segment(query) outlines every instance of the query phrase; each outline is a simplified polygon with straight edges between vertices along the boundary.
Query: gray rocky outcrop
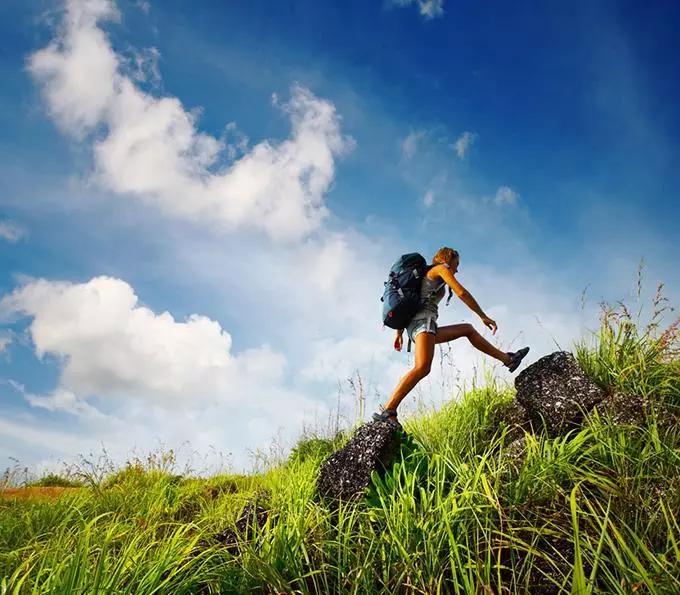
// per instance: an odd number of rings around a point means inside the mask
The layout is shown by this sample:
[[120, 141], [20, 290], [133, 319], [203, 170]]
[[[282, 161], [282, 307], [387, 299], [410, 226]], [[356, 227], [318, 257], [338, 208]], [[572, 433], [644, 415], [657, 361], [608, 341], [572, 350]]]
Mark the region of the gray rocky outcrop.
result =
[[387, 422], [372, 422], [360, 427], [344, 447], [331, 455], [322, 464], [317, 482], [317, 491], [323, 497], [329, 500], [340, 500], [347, 501], [360, 498], [370, 484], [372, 471], [381, 473], [390, 466], [399, 450], [401, 444], [402, 430]]
[[528, 412], [534, 426], [544, 427], [547, 433], [552, 437], [560, 435], [581, 422], [586, 414], [605, 398], [605, 391], [588, 378], [571, 353], [560, 351], [543, 357], [522, 371], [515, 380], [516, 399]]

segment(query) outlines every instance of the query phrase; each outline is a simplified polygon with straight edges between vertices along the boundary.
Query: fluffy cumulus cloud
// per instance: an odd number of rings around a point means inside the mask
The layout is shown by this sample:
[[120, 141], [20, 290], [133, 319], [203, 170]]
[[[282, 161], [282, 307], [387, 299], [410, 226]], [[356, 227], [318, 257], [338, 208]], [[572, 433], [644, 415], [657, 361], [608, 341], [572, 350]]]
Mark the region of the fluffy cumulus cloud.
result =
[[0, 221], [0, 239], [12, 243], [18, 242], [21, 238], [25, 237], [26, 233], [25, 229], [21, 226], [9, 220]]
[[427, 19], [443, 16], [444, 12], [443, 8], [444, 0], [394, 0], [394, 4], [398, 6], [407, 6], [412, 4], [416, 5], [421, 16]]
[[493, 199], [494, 203], [499, 206], [513, 206], [517, 204], [517, 200], [519, 197], [519, 193], [507, 186], [500, 186], [497, 190], [495, 195]]
[[327, 418], [329, 407], [315, 392], [298, 389], [290, 382], [287, 358], [266, 344], [234, 353], [231, 336], [214, 320], [195, 314], [180, 322], [167, 312], [156, 312], [141, 304], [132, 287], [120, 279], [101, 276], [80, 284], [41, 279], [28, 281], [0, 299], [0, 321], [29, 319], [27, 331], [37, 356], [59, 367], [59, 380], [54, 388], [40, 395], [16, 381], [9, 384], [37, 411], [75, 415], [67, 440], [56, 439], [46, 447], [31, 430], [40, 426], [30, 415], [10, 421], [0, 431], [5, 437], [20, 433], [21, 452], [35, 451], [36, 456], [58, 455], [72, 461], [74, 456], [103, 443], [121, 462], [136, 447], [148, 452], [160, 442], [174, 448], [186, 443], [203, 456], [217, 458], [228, 452], [233, 453], [231, 464], [240, 469], [248, 468], [248, 451], [268, 448], [272, 444], [290, 444], [309, 420]]
[[468, 131], [465, 131], [457, 138], [453, 145], [453, 147], [459, 159], [464, 159], [466, 156], [470, 148], [476, 139], [476, 134]]
[[231, 336], [215, 321], [199, 315], [191, 315], [186, 321], [176, 321], [169, 312], [156, 313], [141, 304], [132, 287], [122, 280], [108, 277], [98, 277], [79, 284], [34, 279], [0, 299], [0, 314], [6, 319], [17, 315], [31, 317], [29, 331], [38, 357], [52, 356], [61, 363], [60, 388], [47, 396], [26, 395], [28, 402], [47, 409], [80, 412], [89, 411], [78, 402], [92, 395], [113, 399], [132, 398], [169, 407], [186, 407], [214, 401], [237, 402], [252, 391], [282, 384], [286, 358], [266, 346], [244, 351], [235, 356], [231, 351]]
[[[105, 188], [152, 203], [173, 216], [231, 229], [242, 227], [260, 228], [277, 240], [285, 241], [299, 239], [318, 227], [328, 214], [323, 200], [334, 178], [336, 159], [353, 148], [353, 140], [341, 133], [340, 118], [331, 102], [317, 97], [309, 90], [298, 85], [292, 87], [290, 100], [282, 103], [274, 96], [273, 104], [289, 115], [292, 129], [290, 137], [280, 142], [262, 141], [236, 161], [226, 164], [224, 158], [229, 152], [223, 141], [198, 130], [195, 113], [187, 110], [176, 97], [155, 97], [138, 87], [138, 71], [126, 72], [125, 62], [113, 49], [100, 23], [120, 18], [114, 0], [68, 0], [64, 19], [55, 37], [47, 47], [31, 55], [28, 64], [30, 72], [41, 87], [51, 116], [63, 131], [80, 139], [92, 138], [95, 163], [95, 177]], [[147, 73], [157, 58], [141, 61], [142, 71]], [[103, 137], [93, 133], [104, 129]]]

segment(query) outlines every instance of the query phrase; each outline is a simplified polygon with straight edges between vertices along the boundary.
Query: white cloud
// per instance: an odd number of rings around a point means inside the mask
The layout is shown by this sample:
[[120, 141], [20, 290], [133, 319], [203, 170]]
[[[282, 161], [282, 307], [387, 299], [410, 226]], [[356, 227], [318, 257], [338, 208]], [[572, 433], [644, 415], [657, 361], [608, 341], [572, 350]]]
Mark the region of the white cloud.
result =
[[49, 45], [29, 57], [29, 70], [42, 88], [51, 115], [63, 131], [80, 138], [104, 128], [104, 135], [94, 138], [95, 177], [103, 187], [147, 202], [174, 216], [228, 229], [241, 227], [262, 229], [274, 239], [284, 241], [297, 240], [319, 227], [328, 213], [323, 200], [334, 178], [336, 158], [353, 149], [354, 141], [340, 132], [340, 119], [332, 103], [317, 97], [310, 91], [298, 85], [292, 87], [290, 100], [282, 104], [274, 97], [274, 104], [289, 115], [292, 127], [291, 137], [279, 143], [267, 140], [259, 143], [237, 161], [227, 166], [218, 165], [226, 146], [219, 140], [196, 129], [196, 114], [186, 110], [175, 97], [155, 97], [141, 90], [121, 66], [122, 60], [114, 51], [105, 32], [99, 26], [100, 21], [118, 19], [118, 11], [113, 0], [69, 0], [61, 29]]
[[25, 398], [27, 402], [33, 406], [45, 409], [49, 411], [65, 411], [77, 415], [87, 417], [105, 417], [94, 407], [87, 403], [84, 399], [79, 397], [70, 391], [59, 388], [48, 394], [44, 395], [38, 395], [27, 392], [23, 385], [14, 381], [9, 381], [10, 385]]
[[422, 196], [422, 203], [425, 208], [428, 209], [433, 206], [438, 197], [445, 195], [447, 187], [448, 175], [446, 171], [441, 171], [430, 180], [424, 193]]
[[421, 15], [427, 19], [430, 19], [441, 16], [444, 14], [443, 8], [444, 0], [393, 0], [395, 5], [400, 6], [407, 6], [412, 4], [416, 4]]
[[82, 452], [83, 438], [75, 435], [71, 432], [52, 431], [31, 422], [10, 420], [2, 416], [0, 420], [0, 437], [9, 439], [10, 443], [14, 445], [28, 443], [39, 447], [43, 453], [56, 451], [61, 454], [73, 456], [75, 453]]
[[161, 76], [158, 63], [160, 58], [160, 53], [157, 48], [153, 47], [140, 50], [133, 50], [132, 55], [129, 61], [129, 75], [134, 81], [142, 83], [147, 82], [155, 86], [159, 85], [161, 81]]
[[418, 130], [410, 133], [405, 137], [401, 144], [402, 158], [407, 161], [412, 160], [416, 153], [419, 144], [426, 134], [426, 130]]
[[519, 198], [519, 194], [511, 188], [507, 186], [502, 186], [498, 188], [493, 200], [495, 204], [500, 206], [507, 205], [513, 206], [517, 204], [517, 199]]
[[11, 343], [12, 339], [11, 335], [3, 333], [0, 333], [0, 354], [2, 354]]
[[[81, 284], [32, 279], [0, 299], [0, 319], [9, 320], [25, 315], [31, 319], [28, 329], [37, 356], [51, 358], [61, 370], [58, 385], [45, 394], [33, 394], [18, 383], [10, 383], [34, 407], [53, 412], [67, 412], [76, 416], [72, 430], [78, 433], [78, 447], [69, 442], [68, 453], [71, 458], [94, 442], [104, 444], [122, 461], [134, 447], [150, 450], [157, 439], [173, 448], [188, 441], [200, 453], [234, 451], [234, 465], [245, 470], [248, 448], [267, 448], [273, 439], [288, 443], [297, 436], [305, 420], [327, 416], [329, 406], [313, 391], [307, 394], [289, 383], [287, 358], [266, 344], [233, 353], [231, 337], [216, 321], [195, 314], [180, 323], [167, 312], [156, 313], [141, 304], [130, 285], [118, 279], [98, 277]], [[56, 445], [46, 449], [29, 434], [24, 437], [23, 453], [39, 444], [41, 459], [55, 452]], [[95, 396], [102, 409], [92, 404]]]
[[[183, 322], [175, 321], [168, 312], [156, 313], [141, 305], [129, 284], [117, 279], [99, 277], [80, 284], [38, 280], [28, 282], [0, 300], [0, 313], [5, 320], [23, 315], [31, 318], [28, 330], [38, 357], [50, 356], [60, 368], [59, 384], [46, 394], [33, 394], [17, 383], [12, 384], [33, 407], [53, 412], [69, 412], [77, 417], [70, 428], [73, 439], [61, 450], [58, 444], [45, 446], [31, 431], [21, 437], [22, 447], [12, 447], [14, 456], [35, 449], [41, 458], [63, 452], [71, 458], [100, 442], [122, 462], [133, 448], [151, 449], [157, 439], [173, 448], [186, 442], [203, 455], [215, 450], [234, 452], [234, 466], [246, 469], [248, 449], [266, 449], [274, 442], [286, 448], [311, 419], [326, 419], [330, 408], [328, 394], [318, 386], [297, 388], [287, 375], [288, 362], [284, 356], [266, 345], [233, 353], [230, 336], [217, 322], [195, 315]], [[321, 301], [337, 287], [335, 275], [330, 274], [331, 283], [320, 279], [314, 290]], [[304, 332], [297, 332], [293, 344], [304, 353], [316, 345], [306, 342]], [[367, 324], [363, 330], [368, 350], [379, 345], [370, 336], [373, 325]], [[333, 267], [332, 250], [320, 257], [325, 266]], [[97, 409], [92, 402], [93, 395], [106, 409]], [[318, 379], [307, 377], [301, 384]]]
[[6, 221], [0, 221], [0, 239], [4, 240], [11, 243], [16, 243], [26, 235], [25, 229], [12, 221], [4, 220]]
[[458, 138], [454, 143], [453, 147], [457, 155], [460, 159], [464, 159], [466, 156], [469, 149], [472, 145], [476, 139], [477, 135], [468, 131], [464, 131]]
[[96, 26], [99, 20], [118, 20], [120, 15], [114, 3], [107, 0], [67, 0], [66, 11], [58, 36], [47, 47], [30, 56], [28, 66], [34, 77], [42, 83], [44, 93], [52, 116], [64, 132], [82, 136], [102, 121], [114, 98], [119, 91], [120, 79], [118, 75], [119, 60], [111, 48], [104, 32]]
[[94, 395], [114, 399], [136, 398], [170, 407], [194, 405], [208, 401], [239, 402], [249, 390], [281, 384], [286, 361], [285, 357], [266, 346], [244, 351], [236, 356], [231, 353], [231, 337], [217, 322], [200, 315], [192, 315], [184, 322], [177, 321], [167, 312], [157, 314], [140, 304], [132, 288], [124, 281], [108, 277], [97, 277], [85, 283], [77, 284], [40, 280], [28, 282], [0, 300], [0, 316], [24, 315], [32, 318], [29, 331], [39, 358], [49, 355], [61, 362], [62, 369], [59, 389], [49, 395], [26, 397], [33, 404], [49, 409], [74, 410], [83, 398]]
[[228, 159], [232, 161], [246, 153], [249, 145], [249, 138], [243, 132], [239, 130], [235, 122], [230, 122], [225, 128], [221, 141], [224, 147], [225, 153]]
[[135, 0], [135, 6], [145, 13], [149, 13], [151, 9], [150, 1], [146, 0]]

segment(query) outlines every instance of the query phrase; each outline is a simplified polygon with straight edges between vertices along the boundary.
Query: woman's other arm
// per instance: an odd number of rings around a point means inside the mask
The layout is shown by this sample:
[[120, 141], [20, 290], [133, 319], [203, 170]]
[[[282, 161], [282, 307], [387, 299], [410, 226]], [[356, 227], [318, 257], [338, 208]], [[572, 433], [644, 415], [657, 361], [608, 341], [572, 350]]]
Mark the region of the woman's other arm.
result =
[[403, 344], [403, 333], [404, 329], [397, 329], [396, 334], [394, 342], [394, 349], [398, 351], [401, 351]]

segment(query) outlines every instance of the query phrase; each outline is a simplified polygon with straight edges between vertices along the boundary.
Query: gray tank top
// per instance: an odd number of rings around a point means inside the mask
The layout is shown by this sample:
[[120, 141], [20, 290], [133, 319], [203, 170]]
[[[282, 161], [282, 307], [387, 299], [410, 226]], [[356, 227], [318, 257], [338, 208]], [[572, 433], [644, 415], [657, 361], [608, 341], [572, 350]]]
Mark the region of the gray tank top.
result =
[[441, 279], [433, 280], [425, 277], [421, 285], [421, 291], [420, 295], [423, 305], [419, 311], [414, 315], [413, 319], [432, 318], [437, 319], [438, 315], [438, 304], [444, 298], [446, 285]]

